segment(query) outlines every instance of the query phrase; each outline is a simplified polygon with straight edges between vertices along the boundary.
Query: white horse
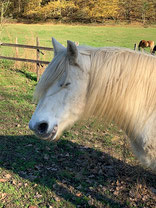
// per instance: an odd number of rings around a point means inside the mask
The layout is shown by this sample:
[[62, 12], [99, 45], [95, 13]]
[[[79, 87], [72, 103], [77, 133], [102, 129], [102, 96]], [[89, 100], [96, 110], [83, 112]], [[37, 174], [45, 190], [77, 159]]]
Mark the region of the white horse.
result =
[[30, 121], [29, 125], [30, 129], [34, 131], [36, 135], [44, 139], [48, 139], [53, 140], [59, 137], [64, 130], [78, 120], [84, 118], [91, 116], [103, 117], [107, 121], [113, 121], [129, 135], [133, 151], [141, 162], [156, 171], [156, 57], [128, 49], [112, 47], [94, 48], [83, 46], [76, 46], [72, 41], [67, 41], [67, 49], [54, 39], [52, 39], [54, 50], [54, 57], [52, 61], [48, 66], [42, 76], [37, 86], [34, 94], [34, 98], [38, 103], [37, 107]]

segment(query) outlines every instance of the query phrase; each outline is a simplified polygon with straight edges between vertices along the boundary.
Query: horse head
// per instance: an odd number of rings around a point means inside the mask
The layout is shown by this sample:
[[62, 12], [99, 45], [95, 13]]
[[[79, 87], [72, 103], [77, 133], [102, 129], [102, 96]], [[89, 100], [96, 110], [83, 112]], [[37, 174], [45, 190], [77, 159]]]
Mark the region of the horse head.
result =
[[82, 116], [86, 100], [86, 94], [88, 79], [89, 75], [87, 70], [89, 69], [90, 60], [89, 56], [81, 55], [77, 47], [74, 42], [67, 41], [67, 49], [63, 46], [53, 38], [52, 40], [54, 51], [54, 58], [48, 66], [42, 76], [38, 84], [37, 84], [34, 96], [38, 103], [35, 111], [29, 123], [30, 129], [34, 131], [36, 135], [44, 139], [48, 139], [52, 140], [57, 138], [61, 135], [62, 131], [79, 119]]

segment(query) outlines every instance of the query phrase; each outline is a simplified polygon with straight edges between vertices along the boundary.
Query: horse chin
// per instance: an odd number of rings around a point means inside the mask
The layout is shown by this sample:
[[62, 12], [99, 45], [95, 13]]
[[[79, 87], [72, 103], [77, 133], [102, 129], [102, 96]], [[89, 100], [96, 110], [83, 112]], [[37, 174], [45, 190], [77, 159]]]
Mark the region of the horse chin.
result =
[[48, 139], [47, 140], [51, 141], [55, 141], [57, 137], [57, 131], [56, 133], [52, 133]]
[[57, 130], [56, 132], [52, 132], [47, 134], [43, 136], [44, 135], [40, 135], [36, 134], [36, 136], [43, 140], [50, 141], [55, 141], [59, 139], [59, 136]]

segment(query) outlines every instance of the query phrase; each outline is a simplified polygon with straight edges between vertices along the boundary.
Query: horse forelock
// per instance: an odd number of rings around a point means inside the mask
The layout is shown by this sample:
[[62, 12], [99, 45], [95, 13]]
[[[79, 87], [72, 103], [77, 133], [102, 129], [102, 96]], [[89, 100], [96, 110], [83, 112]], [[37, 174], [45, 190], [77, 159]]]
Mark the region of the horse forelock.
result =
[[[62, 75], [65, 74], [65, 76], [64, 83], [62, 83], [62, 85], [64, 84], [68, 76], [69, 68], [69, 61], [67, 55], [67, 51], [65, 50], [61, 52], [56, 56], [54, 58], [49, 64], [42, 75], [35, 89], [34, 95], [33, 98], [34, 102], [36, 102], [37, 103], [46, 92], [48, 88], [54, 84], [57, 81], [62, 78]], [[90, 47], [78, 46], [79, 53], [82, 55], [90, 55], [89, 51]]]
[[[63, 74], [65, 74], [65, 77], [64, 82], [65, 82], [68, 75], [69, 62], [67, 58], [66, 52], [64, 51], [63, 51], [57, 55], [52, 61], [53, 62], [50, 62], [48, 66], [45, 70], [41, 77], [41, 78], [38, 83], [35, 89], [34, 96], [34, 101], [37, 102], [40, 100], [40, 99], [46, 92], [49, 87], [55, 84], [55, 82], [62, 78]], [[63, 82], [62, 85], [64, 84]]]
[[103, 117], [109, 121], [115, 121], [118, 125], [124, 129], [129, 132], [133, 132], [134, 128], [139, 130], [144, 124], [150, 115], [155, 111], [156, 107], [156, 58], [150, 55], [147, 55], [127, 49], [117, 48], [105, 48], [96, 50], [91, 54], [91, 64], [89, 84], [88, 85], [86, 109], [85, 110], [86, 116], [94, 115], [98, 117]]

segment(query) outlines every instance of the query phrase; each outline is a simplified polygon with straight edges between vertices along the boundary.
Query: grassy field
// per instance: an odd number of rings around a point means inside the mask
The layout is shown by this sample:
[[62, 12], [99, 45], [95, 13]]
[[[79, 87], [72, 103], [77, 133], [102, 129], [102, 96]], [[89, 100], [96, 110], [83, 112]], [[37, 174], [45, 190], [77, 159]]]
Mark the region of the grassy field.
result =
[[[156, 194], [156, 176], [149, 170], [142, 168], [131, 152], [129, 145], [128, 140], [122, 131], [112, 124], [106, 128], [99, 122], [92, 120], [77, 124], [63, 134], [59, 141], [50, 143], [39, 139], [34, 136], [28, 128], [28, 122], [36, 106], [32, 102], [32, 96], [34, 88], [36, 84], [36, 78], [31, 67], [28, 72], [24, 68], [12, 66], [12, 62], [4, 61], [0, 61], [0, 163], [0, 208], [105, 208], [155, 208]], [[104, 27], [88, 26], [54, 25], [5, 25], [1, 38], [3, 42], [13, 42], [17, 36], [20, 43], [32, 44], [37, 35], [40, 39], [41, 46], [51, 46], [51, 38], [52, 36], [65, 45], [67, 39], [78, 41], [82, 44], [94, 46], [119, 46], [133, 48], [134, 43], [142, 39], [151, 39], [156, 41], [156, 28], [126, 27]], [[11, 54], [11, 49], [1, 47], [1, 53], [7, 54]]]
[[66, 45], [66, 40], [79, 41], [81, 45], [88, 45], [97, 47], [102, 46], [119, 46], [133, 48], [134, 43], [138, 43], [142, 39], [148, 40], [152, 40], [156, 41], [155, 33], [156, 31], [156, 27], [150, 27], [146, 28], [134, 26], [104, 26], [106, 27], [100, 26], [96, 26], [64, 25], [54, 25], [50, 24], [42, 25], [39, 24], [33, 25], [17, 24], [9, 24], [4, 26], [2, 34], [2, 40], [6, 42], [11, 42], [15, 41], [15, 38], [18, 37], [20, 43], [26, 43], [32, 38], [39, 37], [41, 40], [41, 45], [51, 46], [51, 37], [55, 37], [57, 40]]
[[[71, 25], [63, 25], [41, 24], [28, 25], [24, 24], [7, 24], [3, 26], [2, 33], [0, 37], [0, 42], [4, 42], [15, 43], [17, 37], [19, 44], [23, 44], [36, 45], [36, 37], [39, 37], [39, 41], [41, 46], [45, 46], [50, 47], [52, 46], [51, 42], [51, 38], [53, 37], [66, 46], [66, 40], [78, 41], [80, 45], [87, 45], [95, 47], [110, 46], [116, 46], [125, 47], [133, 49], [136, 42], [138, 44], [141, 39], [150, 40], [154, 40], [156, 43], [156, 27], [152, 27], [144, 28], [140, 26], [104, 26], [106, 27], [101, 26]], [[23, 49], [19, 48], [19, 57], [27, 58], [36, 59], [36, 51], [28, 49]], [[0, 55], [6, 55], [15, 56], [16, 52], [15, 48], [5, 47], [0, 47]], [[31, 67], [31, 71], [35, 71], [34, 65], [30, 63], [23, 63], [19, 62], [16, 64], [16, 68], [27, 67], [28, 71]], [[44, 55], [40, 54], [40, 59], [43, 60], [50, 61], [54, 55], [50, 52], [43, 51]], [[149, 48], [145, 50], [149, 52]], [[43, 70], [41, 67], [41, 74]]]
[[[39, 36], [40, 45], [45, 46], [51, 47], [51, 37], [54, 37], [63, 44], [66, 45], [66, 40], [78, 41], [82, 45], [88, 45], [96, 47], [107, 46], [116, 46], [127, 47], [133, 49], [135, 43], [139, 43], [140, 39], [150, 40], [154, 40], [156, 43], [156, 27], [151, 27], [145, 28], [138, 26], [132, 26], [128, 27], [124, 26], [118, 27], [120, 26], [104, 26], [106, 27], [98, 26], [84, 26], [74, 25], [76, 26], [68, 25], [54, 25], [48, 24], [44, 25], [35, 24], [37, 25], [14, 24], [7, 24], [9, 25], [4, 25], [1, 38], [1, 42], [8, 42], [15, 43], [16, 36], [18, 38], [18, 42], [22, 44], [35, 44], [35, 38]], [[2, 55], [3, 52], [8, 54], [11, 50], [7, 48], [1, 50]], [[49, 61], [51, 58], [49, 56]]]

